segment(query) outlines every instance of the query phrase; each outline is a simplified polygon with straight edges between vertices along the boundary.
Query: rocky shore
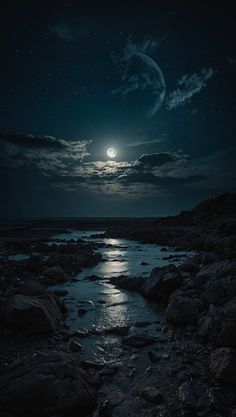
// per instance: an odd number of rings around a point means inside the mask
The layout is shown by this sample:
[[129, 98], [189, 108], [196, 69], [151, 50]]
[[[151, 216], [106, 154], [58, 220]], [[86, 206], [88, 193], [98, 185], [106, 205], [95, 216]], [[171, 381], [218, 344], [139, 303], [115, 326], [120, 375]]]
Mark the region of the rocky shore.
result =
[[[155, 322], [139, 321], [101, 331], [84, 329], [74, 332], [66, 324], [68, 309], [64, 299], [67, 291], [53, 286], [59, 283], [70, 283], [80, 279], [79, 273], [83, 268], [95, 265], [103, 260], [99, 252], [101, 246], [81, 240], [58, 243], [49, 237], [52, 232], [31, 230], [24, 239], [20, 229], [1, 234], [0, 255], [0, 417], [65, 417], [91, 416], [96, 417], [236, 417], [236, 298], [235, 221], [235, 195], [230, 194], [204, 203], [191, 212], [156, 221], [152, 233], [148, 221], [142, 227], [132, 228], [128, 223], [116, 231], [108, 225], [105, 236], [125, 235], [130, 238], [159, 244], [197, 250], [196, 254], [176, 266], [170, 262], [167, 266], [154, 268], [148, 276], [117, 276], [109, 279], [109, 284], [125, 291], [137, 292], [156, 308], [157, 316]], [[101, 349], [109, 351], [111, 360], [90, 361], [83, 358], [83, 341], [95, 337], [100, 344]], [[78, 320], [88, 311], [80, 306], [78, 310]], [[104, 277], [87, 277], [90, 283]], [[116, 356], [112, 357], [112, 351], [116, 349]], [[22, 254], [26, 255], [20, 259], [16, 258]], [[115, 339], [108, 339], [113, 334]]]

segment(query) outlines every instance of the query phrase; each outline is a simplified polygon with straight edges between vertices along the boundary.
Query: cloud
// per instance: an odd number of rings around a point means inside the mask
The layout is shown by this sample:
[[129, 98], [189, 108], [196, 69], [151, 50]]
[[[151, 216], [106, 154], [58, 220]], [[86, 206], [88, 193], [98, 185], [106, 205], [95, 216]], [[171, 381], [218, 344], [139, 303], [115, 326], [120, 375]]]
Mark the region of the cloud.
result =
[[193, 96], [201, 92], [207, 85], [207, 81], [214, 75], [215, 71], [211, 68], [203, 68], [200, 73], [195, 73], [191, 75], [186, 74], [178, 81], [176, 90], [172, 91], [166, 98], [166, 106], [169, 111], [183, 105], [187, 102], [190, 101]]
[[139, 157], [136, 161], [137, 165], [143, 164], [142, 165], [154, 167], [161, 166], [168, 164], [172, 164], [181, 163], [185, 162], [187, 158], [187, 155], [183, 155], [181, 151], [177, 151], [179, 152], [164, 152], [158, 153], [144, 154]]
[[163, 137], [158, 138], [154, 139], [149, 139], [145, 140], [145, 137], [142, 141], [141, 139], [130, 143], [125, 145], [125, 147], [136, 147], [148, 145], [153, 144], [157, 144], [163, 142], [164, 138], [164, 134]]
[[36, 136], [29, 134], [5, 134], [1, 133], [0, 138], [1, 164], [8, 167], [15, 168], [38, 168], [43, 175], [48, 175], [66, 173], [81, 162], [89, 153], [89, 149], [91, 141], [87, 140], [81, 141], [68, 141], [49, 136]]
[[77, 38], [75, 33], [74, 32], [73, 28], [69, 25], [65, 23], [60, 22], [58, 23], [57, 23], [53, 26], [50, 29], [51, 32], [59, 38], [69, 42], [75, 41]]
[[0, 172], [4, 174], [4, 178], [10, 178], [13, 182], [17, 180], [24, 187], [25, 179], [35, 178], [36, 186], [52, 190], [55, 188], [70, 192], [83, 191], [94, 193], [111, 198], [133, 199], [146, 198], [169, 193], [187, 188], [193, 189], [197, 188], [216, 190], [230, 190], [236, 179], [235, 161], [236, 157], [236, 148], [231, 148], [198, 158], [192, 158], [180, 150], [155, 153], [146, 153], [139, 156], [136, 160], [126, 161], [92, 161], [86, 158], [90, 151], [91, 141], [68, 141], [48, 136], [43, 136], [8, 134], [0, 134], [0, 150], [1, 154], [0, 167]]

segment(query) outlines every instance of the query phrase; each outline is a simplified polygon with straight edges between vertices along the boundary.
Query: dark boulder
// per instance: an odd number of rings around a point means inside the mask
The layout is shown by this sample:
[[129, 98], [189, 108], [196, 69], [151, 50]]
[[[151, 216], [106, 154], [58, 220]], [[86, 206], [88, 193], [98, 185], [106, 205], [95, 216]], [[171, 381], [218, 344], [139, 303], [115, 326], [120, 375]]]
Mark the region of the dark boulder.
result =
[[119, 288], [125, 289], [131, 291], [139, 291], [141, 287], [144, 283], [145, 282], [145, 278], [143, 277], [136, 277], [138, 276], [133, 277], [129, 277], [121, 275], [122, 276], [112, 277], [109, 282]]
[[43, 271], [42, 275], [40, 278], [40, 282], [41, 282], [46, 285], [52, 285], [67, 281], [67, 276], [61, 266], [52, 266], [54, 267], [47, 268], [47, 269]]
[[13, 362], [5, 374], [1, 375], [0, 380], [0, 408], [12, 413], [17, 417], [27, 417], [31, 416], [40, 417], [48, 417], [54, 415], [59, 415], [65, 417], [71, 415], [84, 416], [96, 406], [96, 389], [89, 383], [90, 378], [88, 374], [80, 368], [78, 362], [73, 360], [70, 356], [62, 352], [36, 352], [25, 357], [20, 361]]
[[5, 311], [5, 319], [6, 325], [18, 331], [24, 331], [30, 334], [41, 334], [54, 332], [62, 320], [62, 314], [54, 296], [50, 294], [46, 294], [38, 297], [31, 297], [20, 295], [16, 295], [11, 298]]
[[189, 297], [185, 296], [177, 295], [171, 299], [166, 311], [166, 319], [172, 323], [178, 325], [193, 324], [197, 322], [198, 318], [198, 303], [194, 300]]
[[148, 346], [156, 342], [156, 338], [143, 334], [132, 334], [125, 337], [123, 337], [122, 342], [126, 345], [130, 346], [131, 347], [143, 347]]
[[147, 280], [145, 281], [140, 290], [141, 293], [144, 297], [158, 301], [166, 301], [171, 293], [181, 286], [182, 279], [177, 269], [174, 265], [170, 265], [162, 268], [154, 268]]

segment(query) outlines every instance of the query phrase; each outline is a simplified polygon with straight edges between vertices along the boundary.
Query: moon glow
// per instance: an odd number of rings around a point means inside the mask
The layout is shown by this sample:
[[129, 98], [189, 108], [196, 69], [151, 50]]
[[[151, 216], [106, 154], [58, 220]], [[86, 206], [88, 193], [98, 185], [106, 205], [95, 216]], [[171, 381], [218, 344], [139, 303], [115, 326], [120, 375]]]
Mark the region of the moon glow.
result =
[[109, 148], [107, 150], [107, 156], [110, 158], [115, 158], [117, 155], [117, 149], [113, 147]]

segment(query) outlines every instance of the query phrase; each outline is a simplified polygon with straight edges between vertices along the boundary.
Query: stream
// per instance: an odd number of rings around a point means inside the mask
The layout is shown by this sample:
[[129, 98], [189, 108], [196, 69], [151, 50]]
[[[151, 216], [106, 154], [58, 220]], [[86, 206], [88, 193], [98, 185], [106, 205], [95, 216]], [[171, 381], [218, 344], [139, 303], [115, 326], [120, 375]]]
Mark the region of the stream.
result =
[[[76, 276], [76, 281], [55, 285], [52, 289], [69, 291], [64, 298], [68, 311], [66, 324], [72, 332], [89, 332], [90, 336], [79, 339], [84, 349], [83, 358], [87, 360], [111, 361], [121, 356], [124, 348], [117, 342], [121, 337], [115, 329], [125, 327], [131, 327], [130, 332], [141, 332], [150, 335], [157, 335], [157, 326], [164, 318], [162, 310], [153, 303], [144, 299], [140, 294], [120, 289], [109, 283], [109, 278], [120, 275], [139, 276], [147, 277], [153, 268], [171, 263], [178, 265], [189, 253], [177, 251], [155, 245], [141, 243], [125, 239], [110, 239], [99, 236], [101, 232], [85, 231], [72, 231], [68, 233], [55, 236], [57, 243], [74, 239], [82, 239], [87, 242], [106, 245], [97, 249], [102, 255], [102, 261], [95, 266], [86, 268]], [[85, 315], [79, 316], [77, 309], [85, 309]], [[91, 275], [99, 277], [91, 279]], [[98, 237], [94, 238], [96, 232]]]

